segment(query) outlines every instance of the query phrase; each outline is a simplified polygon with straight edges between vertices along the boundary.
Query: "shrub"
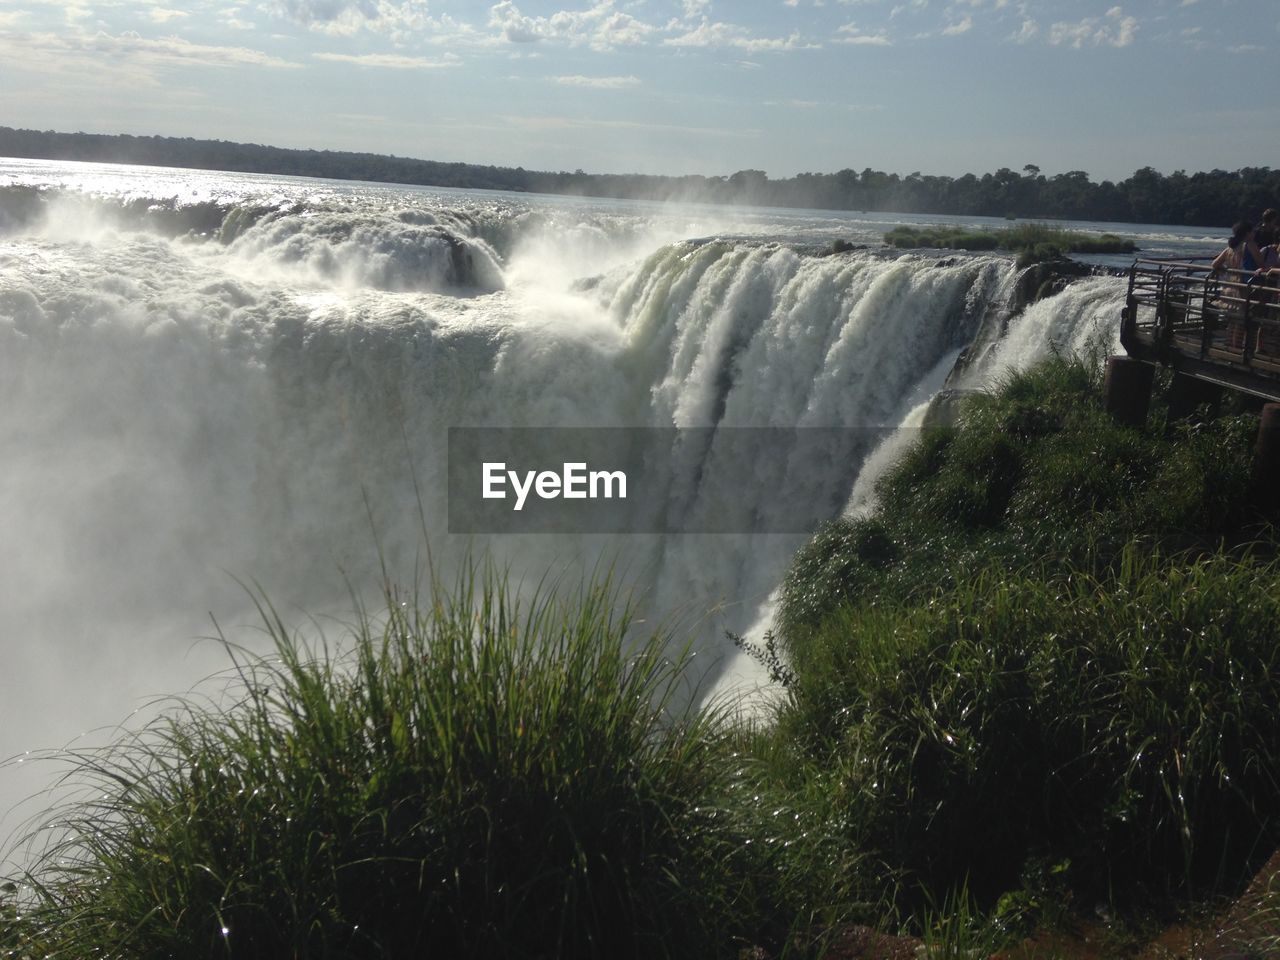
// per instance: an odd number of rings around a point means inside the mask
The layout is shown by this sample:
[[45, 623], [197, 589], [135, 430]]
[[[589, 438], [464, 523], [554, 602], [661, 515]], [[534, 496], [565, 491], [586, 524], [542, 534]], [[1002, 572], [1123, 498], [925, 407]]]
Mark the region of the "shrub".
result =
[[956, 226], [939, 226], [920, 228], [901, 226], [886, 232], [884, 239], [889, 246], [902, 249], [937, 248], [972, 250], [1007, 250], [1018, 254], [1018, 265], [1024, 267], [1036, 262], [1058, 258], [1073, 253], [1131, 253], [1139, 249], [1132, 241], [1112, 234], [1095, 235], [1034, 223], [1027, 223], [997, 230], [971, 230]]
[[292, 635], [274, 611], [264, 610], [276, 656], [264, 660], [237, 655], [239, 678], [231, 707], [204, 700], [179, 701], [158, 721], [105, 751], [79, 756], [71, 775], [96, 797], [65, 809], [49, 828], [50, 846], [27, 878], [30, 942], [48, 942], [52, 954], [145, 957], [480, 957], [717, 956], [734, 950], [735, 936], [753, 930], [778, 865], [769, 859], [783, 844], [748, 843], [739, 831], [749, 817], [724, 808], [740, 770], [713, 715], [679, 706], [690, 699], [681, 658], [667, 659], [665, 636], [642, 637], [632, 650], [629, 621], [609, 591], [591, 587], [567, 601], [547, 593], [521, 604], [495, 578], [470, 575], [454, 591], [417, 598], [389, 593], [385, 616], [361, 616], [337, 652]]
[[1071, 862], [1074, 880], [1095, 895], [1133, 891], [1138, 884], [1187, 891], [1245, 878], [1249, 866], [1280, 839], [1280, 713], [1280, 568], [1219, 557], [1185, 562], [1128, 550], [1116, 572], [1100, 576], [1077, 572], [1049, 578], [995, 567], [957, 574], [955, 586], [921, 603], [902, 601], [846, 605], [826, 620], [804, 648], [783, 729], [806, 740], [824, 765], [838, 769], [842, 813], [859, 843], [932, 891], [968, 888], [988, 899], [1016, 886], [1027, 861]]

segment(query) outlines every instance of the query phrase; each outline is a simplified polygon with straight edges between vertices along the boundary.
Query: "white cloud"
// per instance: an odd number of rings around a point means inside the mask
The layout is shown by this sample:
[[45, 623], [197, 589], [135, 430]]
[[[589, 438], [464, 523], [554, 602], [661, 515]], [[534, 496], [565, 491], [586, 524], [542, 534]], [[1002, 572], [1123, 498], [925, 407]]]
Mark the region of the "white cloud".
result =
[[971, 16], [965, 16], [961, 21], [952, 24], [946, 27], [941, 31], [944, 36], [962, 35], [972, 29], [973, 24], [973, 20]]
[[219, 11], [220, 22], [225, 26], [239, 30], [251, 30], [256, 28], [256, 25], [252, 22], [244, 20], [240, 15], [243, 9], [237, 5], [236, 6], [226, 7]]
[[287, 61], [250, 48], [199, 44], [178, 37], [144, 38], [130, 31], [115, 36], [102, 32], [94, 35], [70, 38], [52, 38], [46, 49], [59, 48], [67, 52], [84, 52], [107, 58], [122, 58], [150, 64], [174, 64], [209, 67], [234, 66], [260, 66], [276, 68], [298, 68], [300, 64]]
[[852, 22], [837, 28], [839, 36], [835, 38], [837, 42], [846, 44], [886, 46], [891, 45], [891, 41], [883, 33], [869, 34], [864, 32]]
[[634, 46], [643, 44], [656, 32], [656, 28], [614, 8], [613, 0], [600, 0], [586, 10], [578, 11], [561, 10], [548, 17], [523, 15], [512, 0], [503, 0], [490, 8], [489, 26], [500, 31], [502, 38], [511, 43], [530, 43], [545, 40], [560, 40], [575, 45], [588, 45], [593, 49], [602, 51], [621, 46]]
[[1137, 19], [1131, 16], [1126, 16], [1120, 6], [1114, 6], [1107, 11], [1105, 18], [1089, 17], [1077, 22], [1057, 22], [1050, 27], [1049, 42], [1055, 45], [1068, 45], [1078, 49], [1088, 45], [1096, 46], [1105, 45], [1121, 48], [1131, 45], [1139, 27]]
[[1024, 19], [1019, 28], [1011, 37], [1013, 41], [1020, 44], [1024, 44], [1032, 40], [1039, 32], [1039, 26], [1037, 22], [1031, 19]]
[[489, 25], [500, 30], [507, 41], [515, 43], [535, 42], [544, 38], [547, 34], [544, 20], [536, 19], [522, 15], [511, 0], [504, 0], [491, 8], [490, 12]]
[[169, 22], [170, 20], [188, 17], [190, 14], [185, 11], [156, 7], [154, 7], [148, 10], [148, 16], [154, 22], [163, 24]]
[[204, 69], [221, 67], [291, 69], [303, 66], [247, 47], [196, 44], [177, 37], [145, 38], [132, 31], [113, 36], [105, 32], [62, 35], [47, 33], [15, 33], [0, 31], [0, 59], [7, 67], [65, 79], [98, 91], [106, 85], [117, 84], [146, 88], [163, 86], [171, 94], [177, 95], [171, 77], [162, 75], [163, 71], [175, 67]]
[[396, 69], [427, 70], [441, 69], [458, 66], [462, 62], [459, 57], [449, 54], [438, 60], [393, 54], [376, 54], [354, 55], [331, 53], [312, 53], [313, 59], [324, 61], [348, 63], [363, 67]]
[[276, 0], [276, 9], [285, 16], [314, 30], [332, 35], [350, 35], [362, 30], [389, 34], [395, 40], [406, 40], [411, 34], [420, 33], [438, 27], [438, 22], [429, 18], [427, 0]]
[[676, 36], [665, 38], [663, 44], [680, 48], [698, 48], [731, 47], [751, 52], [793, 50], [811, 45], [803, 44], [797, 32], [785, 38], [770, 38], [754, 37], [744, 27], [724, 22], [704, 21], [696, 27]]
[[640, 78], [633, 76], [609, 76], [591, 77], [580, 75], [572, 75], [568, 76], [558, 76], [551, 78], [553, 82], [566, 86], [601, 89], [618, 89], [637, 86], [641, 83]]

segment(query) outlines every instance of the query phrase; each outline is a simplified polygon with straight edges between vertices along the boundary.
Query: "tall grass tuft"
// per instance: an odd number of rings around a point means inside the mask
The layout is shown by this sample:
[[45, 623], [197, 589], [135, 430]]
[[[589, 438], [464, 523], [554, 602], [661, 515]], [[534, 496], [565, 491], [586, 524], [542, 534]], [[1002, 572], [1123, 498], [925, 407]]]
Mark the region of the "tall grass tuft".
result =
[[262, 608], [275, 656], [257, 659], [234, 650], [238, 673], [231, 700], [184, 700], [125, 742], [77, 757], [71, 779], [91, 787], [95, 799], [70, 805], [47, 829], [48, 847], [23, 884], [23, 945], [49, 957], [209, 958], [524, 957], [712, 957], [732, 953], [769, 898], [763, 889], [773, 868], [762, 843], [745, 843], [740, 819], [724, 808], [740, 764], [713, 714], [691, 708], [684, 657], [669, 658], [667, 636], [639, 636], [611, 589], [586, 586], [569, 598], [549, 592], [518, 602], [498, 576], [470, 572], [451, 590], [413, 597], [389, 591], [384, 615], [362, 614], [338, 644], [302, 639], [267, 605]]

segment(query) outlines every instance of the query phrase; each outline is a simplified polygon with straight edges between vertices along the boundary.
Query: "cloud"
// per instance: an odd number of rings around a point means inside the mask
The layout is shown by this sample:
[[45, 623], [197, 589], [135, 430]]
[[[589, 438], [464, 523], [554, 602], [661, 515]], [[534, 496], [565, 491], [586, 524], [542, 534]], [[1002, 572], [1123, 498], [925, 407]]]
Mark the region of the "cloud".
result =
[[961, 21], [952, 24], [946, 27], [941, 31], [944, 36], [951, 36], [964, 34], [972, 28], [973, 24], [973, 20], [971, 16], [965, 16]]
[[156, 7], [154, 7], [148, 10], [148, 16], [154, 22], [162, 24], [174, 19], [178, 19], [188, 17], [189, 13], [185, 11]]
[[418, 34], [438, 27], [440, 23], [429, 18], [427, 0], [276, 0], [275, 5], [277, 12], [313, 30], [333, 35], [350, 35], [363, 30], [387, 34], [397, 40], [408, 39], [411, 34]]
[[354, 55], [331, 53], [313, 53], [312, 58], [323, 61], [348, 63], [363, 67], [420, 70], [430, 70], [448, 68], [457, 66], [463, 61], [455, 55], [449, 54], [438, 60], [393, 54], [376, 54]]
[[637, 86], [641, 83], [640, 78], [633, 76], [609, 76], [591, 77], [580, 75], [572, 75], [568, 76], [557, 76], [551, 78], [554, 83], [566, 86], [601, 89], [619, 89]]
[[100, 32], [96, 34], [73, 37], [60, 37], [48, 34], [30, 38], [50, 54], [88, 54], [99, 58], [127, 60], [150, 65], [177, 65], [207, 67], [256, 66], [275, 68], [299, 68], [301, 64], [287, 61], [247, 47], [198, 44], [178, 37], [144, 38], [131, 31], [116, 35]]
[[1037, 36], [1039, 32], [1039, 25], [1035, 20], [1029, 19], [1024, 19], [1019, 28], [1010, 38], [1016, 43], [1023, 44], [1029, 42]]
[[614, 9], [613, 0], [600, 0], [586, 10], [578, 11], [561, 10], [548, 17], [524, 15], [512, 0], [503, 0], [490, 8], [489, 26], [500, 31], [502, 39], [512, 43], [532, 43], [547, 40], [558, 40], [574, 45], [586, 45], [598, 51], [605, 51], [621, 46], [637, 46], [645, 43], [657, 31], [655, 27]]
[[704, 20], [696, 27], [662, 41], [665, 45], [681, 48], [699, 48], [732, 47], [750, 52], [781, 51], [814, 46], [802, 42], [797, 32], [785, 38], [768, 38], [752, 36], [746, 29], [735, 24]]
[[133, 32], [112, 35], [104, 32], [93, 34], [79, 32], [67, 35], [48, 33], [16, 33], [0, 30], [0, 61], [12, 70], [22, 70], [61, 82], [92, 92], [121, 88], [163, 88], [166, 98], [170, 99], [182, 92], [169, 72], [174, 68], [249, 68], [298, 69], [301, 65], [246, 47], [197, 44], [176, 37], [144, 38]]
[[531, 43], [542, 39], [547, 35], [544, 21], [522, 15], [511, 0], [504, 0], [491, 8], [489, 21], [489, 25], [500, 30], [505, 40], [514, 43]]
[[836, 42], [845, 44], [862, 45], [888, 46], [892, 43], [884, 33], [869, 34], [864, 32], [852, 22], [838, 28]]
[[1088, 45], [1096, 46], [1105, 45], [1121, 48], [1131, 45], [1140, 26], [1136, 18], [1124, 15], [1122, 8], [1116, 5], [1107, 11], [1105, 18], [1089, 17], [1077, 22], [1055, 22], [1050, 29], [1049, 42], [1054, 45], [1068, 45], [1078, 49]]

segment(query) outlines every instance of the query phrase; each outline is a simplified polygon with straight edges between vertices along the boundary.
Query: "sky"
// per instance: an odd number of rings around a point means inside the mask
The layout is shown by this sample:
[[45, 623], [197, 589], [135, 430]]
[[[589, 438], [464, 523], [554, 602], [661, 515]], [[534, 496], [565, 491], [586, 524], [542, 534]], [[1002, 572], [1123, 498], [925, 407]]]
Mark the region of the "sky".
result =
[[628, 0], [463, 2], [436, 0], [0, 0], [0, 125], [69, 131], [170, 135], [394, 154], [436, 160], [589, 172], [725, 175], [757, 168], [776, 178], [848, 168], [955, 176], [1035, 164], [1047, 175], [1082, 169], [1096, 179], [1122, 179], [1144, 165], [1168, 172], [1280, 165], [1280, 4], [1272, 0], [1075, 0]]

